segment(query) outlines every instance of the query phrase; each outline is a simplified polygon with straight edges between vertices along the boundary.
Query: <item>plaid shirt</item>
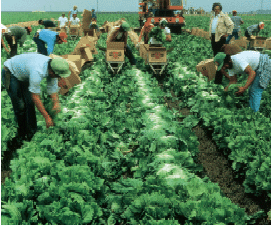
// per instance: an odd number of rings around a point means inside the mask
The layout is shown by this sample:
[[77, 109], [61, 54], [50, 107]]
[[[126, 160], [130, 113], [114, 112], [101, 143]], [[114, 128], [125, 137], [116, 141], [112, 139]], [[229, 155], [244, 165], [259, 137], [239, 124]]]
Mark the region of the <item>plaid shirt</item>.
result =
[[259, 74], [260, 78], [260, 85], [265, 89], [267, 88], [271, 78], [271, 60], [267, 54], [261, 54], [260, 57], [259, 66], [257, 70], [257, 74]]
[[258, 33], [260, 30], [258, 26], [258, 24], [254, 25], [252, 25], [248, 27], [247, 28], [248, 34], [251, 36], [253, 32], [254, 32]]

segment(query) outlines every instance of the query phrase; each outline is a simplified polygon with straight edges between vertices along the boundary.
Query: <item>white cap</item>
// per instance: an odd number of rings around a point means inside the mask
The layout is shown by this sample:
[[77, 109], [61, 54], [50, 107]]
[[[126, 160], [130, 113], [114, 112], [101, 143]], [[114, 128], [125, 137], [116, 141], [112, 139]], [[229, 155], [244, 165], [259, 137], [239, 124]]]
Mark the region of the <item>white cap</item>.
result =
[[265, 23], [263, 22], [259, 22], [259, 26]]
[[160, 24], [164, 21], [169, 22], [165, 19], [167, 18], [162, 18], [160, 22], [158, 23]]

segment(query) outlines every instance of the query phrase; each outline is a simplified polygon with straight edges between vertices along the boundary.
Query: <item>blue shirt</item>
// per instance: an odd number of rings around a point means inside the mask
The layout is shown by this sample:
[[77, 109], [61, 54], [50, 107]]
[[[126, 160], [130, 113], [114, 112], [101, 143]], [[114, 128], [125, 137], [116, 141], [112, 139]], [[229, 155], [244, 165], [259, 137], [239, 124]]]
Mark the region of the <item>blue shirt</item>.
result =
[[98, 19], [97, 18], [95, 11], [93, 11], [92, 14], [92, 18]]
[[56, 35], [58, 35], [58, 33], [50, 30], [48, 29], [44, 29], [39, 32], [39, 39], [43, 41], [47, 44], [47, 49], [48, 55], [52, 54], [53, 52], [56, 39]]
[[240, 27], [242, 19], [240, 18], [242, 17], [236, 16], [232, 16], [231, 18], [234, 24], [234, 29], [238, 30], [239, 31], [240, 31]]
[[19, 81], [29, 81], [29, 91], [33, 93], [39, 94], [41, 91], [40, 83], [45, 77], [47, 80], [47, 91], [50, 96], [53, 93], [57, 93], [61, 87], [58, 87], [58, 78], [51, 78], [48, 73], [48, 61], [52, 58], [36, 53], [24, 53], [26, 54], [17, 55], [8, 60], [3, 63]]

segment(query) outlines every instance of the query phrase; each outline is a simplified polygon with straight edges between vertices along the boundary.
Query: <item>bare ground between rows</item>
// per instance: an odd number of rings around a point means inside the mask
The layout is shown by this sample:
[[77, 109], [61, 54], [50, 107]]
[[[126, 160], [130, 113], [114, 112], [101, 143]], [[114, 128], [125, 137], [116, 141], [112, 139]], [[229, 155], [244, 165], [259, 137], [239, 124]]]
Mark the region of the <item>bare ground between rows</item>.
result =
[[[224, 150], [219, 148], [212, 139], [212, 132], [209, 131], [203, 128], [199, 125], [195, 126], [192, 130], [198, 138], [199, 143], [199, 151], [196, 162], [197, 163], [202, 165], [204, 169], [204, 173], [209, 177], [211, 181], [218, 184], [221, 190], [233, 203], [237, 204], [240, 208], [245, 208], [245, 212], [249, 215], [252, 215], [261, 210], [268, 211], [268, 207], [264, 201], [264, 197], [259, 198], [249, 194], [245, 193], [245, 189], [242, 184], [244, 182], [235, 178], [235, 173], [231, 167], [231, 163], [228, 159], [223, 153]], [[169, 98], [165, 97], [164, 98], [167, 105], [170, 110], [175, 109], [180, 113], [185, 116], [192, 115], [188, 108], [181, 108], [179, 107], [181, 100], [171, 101]], [[270, 225], [271, 221], [266, 217], [257, 220], [256, 225]], [[176, 97], [173, 91], [171, 90], [172, 97]], [[180, 118], [177, 120], [181, 121], [184, 120]], [[163, 86], [160, 82], [159, 86]], [[263, 200], [259, 199], [263, 198]]]

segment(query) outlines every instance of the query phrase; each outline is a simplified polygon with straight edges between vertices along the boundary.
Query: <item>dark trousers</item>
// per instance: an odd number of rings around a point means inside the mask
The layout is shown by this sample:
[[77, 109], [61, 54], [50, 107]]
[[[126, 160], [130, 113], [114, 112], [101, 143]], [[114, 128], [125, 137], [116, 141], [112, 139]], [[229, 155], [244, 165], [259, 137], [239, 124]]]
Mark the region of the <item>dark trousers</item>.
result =
[[[35, 105], [33, 101], [31, 96], [31, 92], [28, 89], [29, 85], [29, 81], [24, 82], [20, 81], [14, 76], [12, 74], [10, 81], [10, 86], [8, 90], [7, 89], [8, 94], [11, 99], [12, 104], [15, 115], [16, 120], [18, 124], [18, 131], [17, 135], [22, 138], [27, 138], [29, 141], [32, 138], [37, 130], [37, 122], [36, 118]], [[5, 71], [3, 68], [2, 73], [2, 80], [4, 84], [5, 82]]]
[[36, 37], [37, 33], [34, 35], [33, 41], [34, 39], [34, 41], [37, 45], [37, 49], [38, 53], [42, 54], [46, 56], [48, 56], [48, 54], [47, 50], [45, 46], [45, 42], [39, 39], [39, 37]]
[[226, 40], [226, 44], [230, 44], [229, 43], [234, 35], [236, 41], [237, 40], [239, 39], [238, 30], [237, 29], [233, 29], [233, 30], [232, 34], [228, 36]]
[[127, 44], [125, 52], [125, 56], [128, 57], [129, 61], [130, 61], [131, 65], [136, 65], [137, 61], [134, 56], [131, 49], [128, 44]]
[[[226, 39], [225, 37], [221, 37], [219, 41], [217, 42], [215, 42], [215, 36], [216, 35], [212, 34], [211, 41], [212, 48], [214, 55], [214, 56], [219, 52], [221, 52], [221, 47], [226, 43]], [[216, 74], [214, 84], [222, 84], [223, 74], [222, 75], [221, 71], [217, 71]]]
[[10, 58], [16, 55], [17, 55], [17, 51], [18, 47], [17, 40], [15, 40], [15, 44], [13, 44], [12, 36], [8, 35], [6, 35], [5, 38], [10, 47], [10, 51], [9, 56]]

